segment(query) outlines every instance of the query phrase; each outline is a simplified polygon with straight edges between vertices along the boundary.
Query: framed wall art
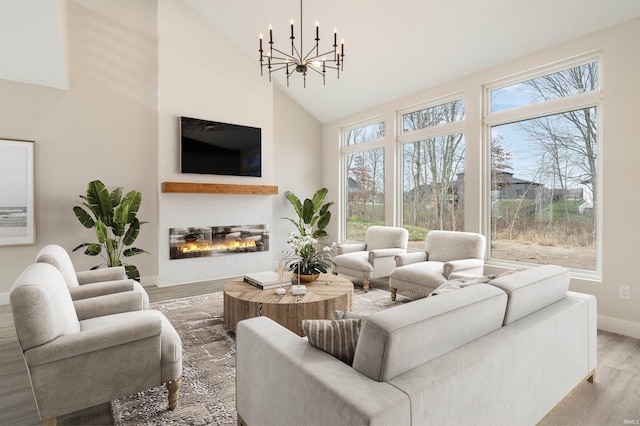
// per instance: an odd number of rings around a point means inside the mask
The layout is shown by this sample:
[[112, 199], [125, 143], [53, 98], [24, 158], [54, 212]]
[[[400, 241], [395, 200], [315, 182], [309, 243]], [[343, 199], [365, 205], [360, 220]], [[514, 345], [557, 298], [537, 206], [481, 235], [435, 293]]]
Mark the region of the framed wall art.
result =
[[35, 235], [34, 176], [34, 141], [4, 139], [0, 138], [0, 246], [9, 245], [26, 245], [35, 243]]

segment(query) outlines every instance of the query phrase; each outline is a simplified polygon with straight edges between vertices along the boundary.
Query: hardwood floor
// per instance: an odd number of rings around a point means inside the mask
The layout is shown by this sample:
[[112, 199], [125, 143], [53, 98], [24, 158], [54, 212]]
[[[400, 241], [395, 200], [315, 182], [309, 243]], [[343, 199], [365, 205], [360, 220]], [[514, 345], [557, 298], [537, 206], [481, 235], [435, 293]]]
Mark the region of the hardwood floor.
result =
[[[598, 364], [595, 383], [582, 383], [542, 421], [540, 425], [629, 425], [640, 424], [640, 340], [603, 331], [598, 331]], [[18, 344], [9, 305], [2, 305], [0, 311], [0, 426], [28, 426], [40, 424], [27, 373]], [[167, 287], [146, 287], [150, 301], [154, 302], [220, 291], [228, 280], [214, 281]], [[99, 426], [111, 424], [109, 403], [58, 418], [58, 425], [88, 425]], [[386, 287], [385, 283], [374, 280], [372, 287]]]

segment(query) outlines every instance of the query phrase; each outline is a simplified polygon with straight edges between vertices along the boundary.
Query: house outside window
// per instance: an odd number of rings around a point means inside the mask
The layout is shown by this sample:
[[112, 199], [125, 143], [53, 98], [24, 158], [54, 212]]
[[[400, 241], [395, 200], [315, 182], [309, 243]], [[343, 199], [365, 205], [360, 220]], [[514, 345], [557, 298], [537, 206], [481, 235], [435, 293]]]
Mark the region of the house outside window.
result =
[[484, 121], [489, 148], [489, 209], [490, 259], [497, 262], [537, 264], [553, 263], [591, 274], [599, 272], [598, 182], [603, 178], [598, 173], [599, 167], [598, 116], [601, 114], [598, 57], [589, 56], [485, 87], [486, 100]]
[[384, 225], [385, 221], [384, 160], [385, 152], [383, 139], [386, 133], [386, 126], [384, 120], [373, 120], [373, 121], [343, 129], [343, 141], [342, 156], [344, 167], [344, 177], [343, 181], [345, 198], [343, 205], [345, 219], [343, 233], [347, 240], [364, 241], [367, 228], [373, 225]]
[[464, 230], [464, 152], [465, 148], [464, 127], [464, 99], [456, 96], [399, 112], [401, 128], [398, 138], [400, 149], [400, 168], [402, 176], [400, 187], [402, 226], [410, 231], [410, 247], [423, 247], [425, 234], [431, 229], [450, 230]]

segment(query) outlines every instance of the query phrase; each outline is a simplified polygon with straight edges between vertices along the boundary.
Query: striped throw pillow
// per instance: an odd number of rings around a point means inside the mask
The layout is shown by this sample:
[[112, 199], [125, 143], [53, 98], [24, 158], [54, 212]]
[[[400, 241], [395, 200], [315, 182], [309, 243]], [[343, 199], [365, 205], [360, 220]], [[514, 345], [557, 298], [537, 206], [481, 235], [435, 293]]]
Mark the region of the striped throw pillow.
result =
[[352, 365], [353, 360], [359, 333], [365, 318], [357, 319], [325, 320], [303, 320], [301, 323], [302, 328], [307, 337], [310, 344], [332, 355], [348, 365]]

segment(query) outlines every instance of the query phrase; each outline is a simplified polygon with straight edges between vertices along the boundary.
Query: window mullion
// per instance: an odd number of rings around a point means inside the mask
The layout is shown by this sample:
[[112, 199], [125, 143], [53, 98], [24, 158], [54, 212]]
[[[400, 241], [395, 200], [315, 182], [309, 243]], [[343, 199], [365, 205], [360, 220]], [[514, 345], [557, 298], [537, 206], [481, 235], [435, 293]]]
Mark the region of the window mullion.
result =
[[564, 98], [555, 99], [545, 102], [522, 106], [517, 108], [486, 114], [484, 124], [491, 126], [501, 124], [526, 120], [542, 116], [546, 116], [565, 112], [578, 109], [591, 107], [597, 105], [601, 96], [600, 92], [588, 92]]

